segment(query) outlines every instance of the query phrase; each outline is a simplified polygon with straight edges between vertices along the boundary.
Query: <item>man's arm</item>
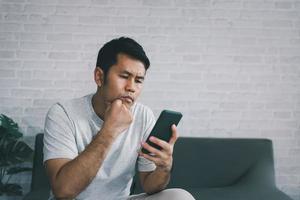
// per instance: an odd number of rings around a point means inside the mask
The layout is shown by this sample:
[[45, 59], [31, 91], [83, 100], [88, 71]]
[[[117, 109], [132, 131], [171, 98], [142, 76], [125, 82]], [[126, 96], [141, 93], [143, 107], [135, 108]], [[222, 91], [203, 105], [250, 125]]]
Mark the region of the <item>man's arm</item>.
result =
[[147, 194], [151, 194], [156, 193], [164, 189], [168, 185], [170, 178], [170, 173], [165, 171], [162, 171], [158, 169], [154, 170], [156, 171], [148, 172], [139, 172], [140, 181], [142, 186], [144, 190]]
[[93, 140], [86, 148], [82, 153], [72, 160], [66, 159], [53, 159], [47, 160], [45, 164], [47, 173], [49, 177], [52, 190], [54, 194], [57, 199], [72, 199], [78, 195], [93, 179], [96, 175], [112, 144], [114, 140], [114, 138], [110, 136], [110, 132], [105, 130], [106, 129], [101, 129], [97, 135]]
[[130, 111], [126, 107], [121, 100], [114, 101], [106, 112], [103, 126], [89, 145], [85, 148], [86, 149], [73, 160], [67, 159], [50, 159], [45, 162], [46, 170], [50, 180], [51, 187], [56, 199], [73, 199], [83, 190], [87, 187], [96, 175], [112, 145], [117, 136], [130, 125], [132, 118]]
[[156, 166], [155, 170], [151, 172], [141, 172], [139, 173], [141, 184], [144, 190], [148, 194], [152, 194], [160, 191], [165, 189], [169, 182], [170, 178], [170, 172], [172, 167], [173, 161], [173, 148], [175, 143], [178, 138], [177, 130], [175, 125], [172, 126], [172, 136], [169, 143], [154, 137], [149, 138], [153, 142], [163, 148], [158, 150], [146, 143], [142, 143], [142, 147], [143, 147], [153, 154], [153, 155], [146, 154], [141, 152], [139, 154], [145, 158], [154, 162]]

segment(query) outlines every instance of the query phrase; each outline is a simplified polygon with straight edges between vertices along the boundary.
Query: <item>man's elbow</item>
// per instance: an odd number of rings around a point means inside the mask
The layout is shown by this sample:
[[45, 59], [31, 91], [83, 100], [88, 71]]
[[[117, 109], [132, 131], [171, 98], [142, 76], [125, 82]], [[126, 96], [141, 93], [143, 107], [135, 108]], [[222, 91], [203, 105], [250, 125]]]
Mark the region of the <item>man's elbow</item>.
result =
[[61, 186], [63, 187], [52, 187], [52, 191], [54, 195], [57, 200], [69, 200], [74, 199], [77, 195], [77, 193], [73, 190], [67, 187]]
[[146, 194], [151, 195], [159, 192], [163, 190], [165, 187], [161, 186], [163, 187], [159, 187], [155, 186], [157, 187], [152, 187], [148, 185], [142, 185], [143, 190]]
[[152, 195], [159, 192], [163, 190], [164, 189], [154, 190], [145, 190], [144, 188], [144, 192], [148, 195]]

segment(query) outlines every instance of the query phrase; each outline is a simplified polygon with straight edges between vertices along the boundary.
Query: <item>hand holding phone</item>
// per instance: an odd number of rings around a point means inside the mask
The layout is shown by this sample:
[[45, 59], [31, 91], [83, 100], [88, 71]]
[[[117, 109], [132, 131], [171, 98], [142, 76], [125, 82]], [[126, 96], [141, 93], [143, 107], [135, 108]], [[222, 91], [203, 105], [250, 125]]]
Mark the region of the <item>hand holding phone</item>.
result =
[[[155, 144], [150, 141], [150, 137], [153, 136], [162, 140], [169, 142], [169, 141], [172, 136], [172, 132], [171, 127], [174, 123], [177, 126], [182, 117], [182, 114], [179, 112], [168, 110], [163, 110], [160, 115], [158, 119], [146, 141], [148, 144], [157, 149], [161, 150], [161, 147]], [[147, 150], [143, 148], [142, 147], [142, 152], [145, 153], [149, 154], [150, 152]]]

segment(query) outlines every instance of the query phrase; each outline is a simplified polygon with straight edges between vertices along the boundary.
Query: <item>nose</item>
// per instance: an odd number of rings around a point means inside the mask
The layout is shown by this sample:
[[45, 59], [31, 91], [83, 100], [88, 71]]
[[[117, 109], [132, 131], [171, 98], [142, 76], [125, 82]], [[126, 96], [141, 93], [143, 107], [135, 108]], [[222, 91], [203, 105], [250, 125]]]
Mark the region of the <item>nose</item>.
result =
[[128, 79], [126, 83], [126, 88], [125, 86], [126, 91], [134, 93], [136, 90], [135, 86], [135, 82], [134, 79]]

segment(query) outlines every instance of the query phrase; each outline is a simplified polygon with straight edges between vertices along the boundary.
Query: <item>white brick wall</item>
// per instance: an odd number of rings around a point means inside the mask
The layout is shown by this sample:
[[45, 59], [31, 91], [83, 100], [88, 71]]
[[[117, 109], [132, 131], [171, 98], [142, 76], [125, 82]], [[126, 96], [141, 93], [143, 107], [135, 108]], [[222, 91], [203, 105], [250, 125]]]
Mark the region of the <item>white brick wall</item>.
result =
[[5, 113], [17, 121], [26, 135], [31, 136], [42, 130], [46, 111], [57, 100], [81, 96], [95, 90], [92, 75], [98, 50], [106, 41], [123, 35], [133, 37], [143, 45], [151, 59], [152, 65], [148, 73], [144, 92], [141, 101], [153, 108], [156, 114], [163, 108], [181, 110], [185, 116], [179, 127], [181, 135], [201, 137], [254, 137], [273, 139], [277, 186], [296, 200], [300, 200], [300, 51], [300, 0], [163, 0], [159, 1], [135, 0], [118, 1], [98, 0], [1, 0], [0, 5], [0, 113]]

